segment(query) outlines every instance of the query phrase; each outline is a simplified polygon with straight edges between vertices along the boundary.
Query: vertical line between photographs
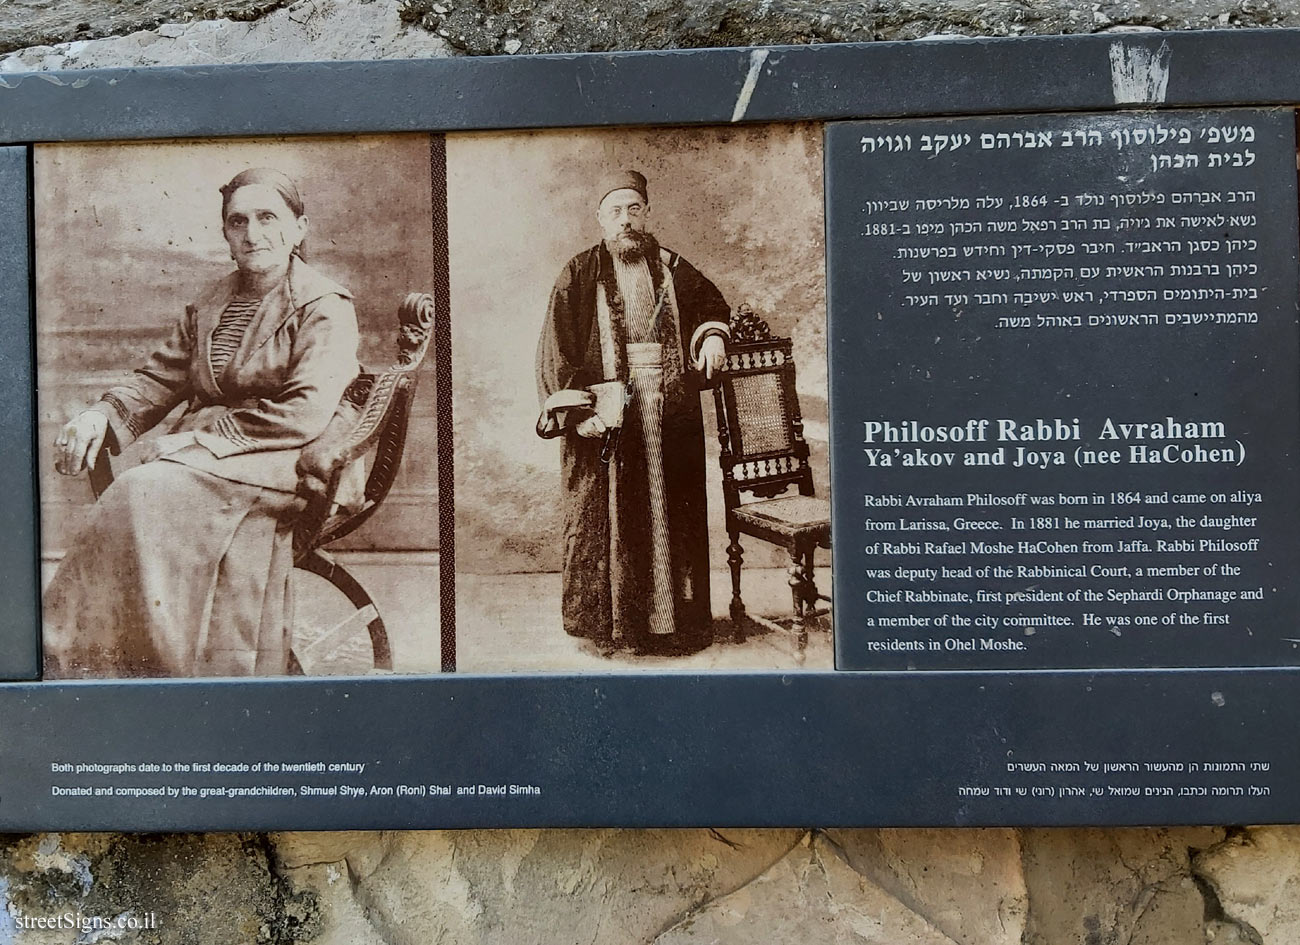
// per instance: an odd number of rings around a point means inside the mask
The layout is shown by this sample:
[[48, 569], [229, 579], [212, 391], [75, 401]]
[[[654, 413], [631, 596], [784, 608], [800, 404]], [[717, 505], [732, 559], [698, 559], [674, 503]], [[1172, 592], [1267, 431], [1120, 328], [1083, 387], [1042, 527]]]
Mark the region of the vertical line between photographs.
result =
[[456, 672], [454, 450], [452, 388], [452, 357], [449, 307], [450, 301], [448, 213], [445, 135], [433, 134], [430, 138], [430, 174], [432, 209], [432, 236], [434, 256], [435, 332], [434, 342], [436, 380], [437, 442], [437, 471], [439, 514], [439, 593], [442, 672]]

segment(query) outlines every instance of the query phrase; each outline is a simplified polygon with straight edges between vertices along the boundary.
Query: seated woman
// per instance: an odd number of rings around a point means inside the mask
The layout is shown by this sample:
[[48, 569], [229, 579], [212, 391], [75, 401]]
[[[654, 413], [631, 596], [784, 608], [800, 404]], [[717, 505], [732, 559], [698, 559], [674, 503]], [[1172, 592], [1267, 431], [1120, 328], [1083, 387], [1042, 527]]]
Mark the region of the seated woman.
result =
[[142, 447], [144, 462], [120, 475], [90, 512], [90, 520], [69, 550], [44, 597], [45, 677], [280, 675], [288, 669], [291, 626], [292, 515], [297, 511], [295, 464], [303, 447], [324, 431], [358, 369], [358, 327], [349, 292], [305, 264], [300, 249], [307, 230], [303, 201], [295, 182], [279, 171], [257, 167], [243, 171], [221, 188], [223, 232], [237, 269], [188, 306], [168, 339], [131, 378], [64, 426], [56, 442], [58, 472], [75, 476], [94, 463], [102, 444], [124, 448], [183, 403], [184, 411], [168, 432]]

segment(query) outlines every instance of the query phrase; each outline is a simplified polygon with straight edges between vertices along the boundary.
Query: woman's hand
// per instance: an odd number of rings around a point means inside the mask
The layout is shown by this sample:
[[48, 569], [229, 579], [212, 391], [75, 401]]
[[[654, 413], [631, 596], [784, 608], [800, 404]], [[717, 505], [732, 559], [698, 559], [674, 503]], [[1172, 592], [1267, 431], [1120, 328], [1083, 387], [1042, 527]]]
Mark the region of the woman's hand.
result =
[[603, 436], [607, 432], [607, 427], [600, 417], [594, 414], [583, 420], [577, 425], [576, 430], [577, 434], [584, 438], [598, 438]]
[[55, 468], [59, 473], [70, 476], [78, 475], [88, 466], [93, 468], [105, 438], [108, 427], [108, 420], [104, 413], [88, 409], [79, 414], [64, 426], [55, 442], [56, 451]]

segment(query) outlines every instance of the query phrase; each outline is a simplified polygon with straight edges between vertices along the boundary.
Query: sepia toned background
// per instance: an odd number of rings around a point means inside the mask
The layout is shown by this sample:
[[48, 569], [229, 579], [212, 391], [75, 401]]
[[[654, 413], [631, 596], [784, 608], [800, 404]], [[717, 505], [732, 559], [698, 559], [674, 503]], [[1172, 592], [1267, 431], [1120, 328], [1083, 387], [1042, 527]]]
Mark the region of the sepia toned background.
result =
[[[52, 444], [61, 425], [136, 368], [164, 339], [187, 305], [234, 268], [221, 229], [221, 186], [247, 166], [274, 166], [298, 180], [310, 226], [305, 245], [310, 264], [352, 291], [362, 336], [361, 359], [367, 367], [383, 369], [396, 359], [396, 310], [408, 291], [429, 291], [434, 280], [428, 136], [44, 145], [35, 151], [37, 357], [42, 556], [46, 580], [76, 531], [79, 511], [94, 500], [86, 476], [67, 477], [54, 473]], [[437, 514], [433, 369], [431, 359], [423, 368], [402, 469], [384, 506], [366, 525], [334, 546], [375, 598], [388, 626], [396, 665], [409, 671], [436, 671], [439, 664], [437, 605], [423, 600], [423, 585], [436, 582]], [[316, 578], [297, 572], [300, 623], [330, 621], [332, 614], [311, 615], [311, 605], [342, 606]], [[129, 448], [115, 464], [134, 463], [135, 450]], [[165, 432], [171, 421], [165, 419], [153, 432]]]
[[[648, 179], [651, 230], [663, 246], [680, 254], [716, 284], [733, 310], [747, 302], [777, 334], [793, 337], [799, 395], [818, 493], [828, 495], [827, 406], [821, 128], [807, 123], [744, 127], [597, 129], [447, 136], [454, 376], [458, 632], [458, 666], [465, 670], [554, 669], [610, 666], [609, 661], [588, 663], [564, 637], [560, 626], [559, 575], [563, 539], [559, 440], [541, 440], [534, 433], [539, 407], [534, 367], [537, 344], [554, 281], [569, 259], [602, 239], [595, 215], [603, 178], [619, 168], [639, 169]], [[712, 393], [704, 394], [710, 553], [715, 614], [724, 615], [731, 591]], [[752, 612], [783, 618], [791, 611], [784, 550], [744, 537], [744, 588]], [[730, 652], [719, 665], [777, 668], [798, 663], [793, 654], [759, 648], [748, 653]], [[829, 665], [829, 632], [814, 635], [812, 665]], [[520, 597], [531, 603], [518, 611], [497, 605]], [[824, 561], [817, 576], [824, 591], [831, 580]], [[713, 667], [712, 655], [691, 664]]]

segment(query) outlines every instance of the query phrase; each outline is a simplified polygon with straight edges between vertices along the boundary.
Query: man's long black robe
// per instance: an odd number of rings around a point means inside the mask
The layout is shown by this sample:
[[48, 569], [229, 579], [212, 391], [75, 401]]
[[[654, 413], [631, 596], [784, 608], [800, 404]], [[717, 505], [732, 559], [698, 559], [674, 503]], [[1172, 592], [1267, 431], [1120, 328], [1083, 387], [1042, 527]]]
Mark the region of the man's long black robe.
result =
[[[665, 253], [675, 291], [678, 328], [673, 339], [665, 328], [660, 340], [680, 346], [680, 362], [685, 368], [678, 384], [665, 383], [662, 450], [667, 497], [677, 639], [651, 639], [648, 616], [652, 594], [651, 541], [643, 447], [636, 422], [625, 422], [617, 453], [609, 465], [601, 461], [602, 439], [579, 437], [571, 425], [562, 435], [562, 481], [564, 510], [563, 591], [562, 609], [565, 632], [611, 646], [689, 648], [706, 644], [711, 636], [703, 428], [698, 375], [691, 367], [691, 345], [698, 328], [710, 322], [727, 324], [730, 310], [718, 289], [695, 268], [675, 254]], [[541, 402], [556, 392], [624, 378], [605, 377], [597, 312], [597, 292], [604, 292], [619, 305], [613, 262], [603, 243], [575, 256], [559, 275], [553, 290], [537, 353], [537, 378]], [[654, 259], [650, 266], [656, 294], [663, 284], [663, 262]], [[611, 472], [617, 479], [616, 521], [611, 529]]]

